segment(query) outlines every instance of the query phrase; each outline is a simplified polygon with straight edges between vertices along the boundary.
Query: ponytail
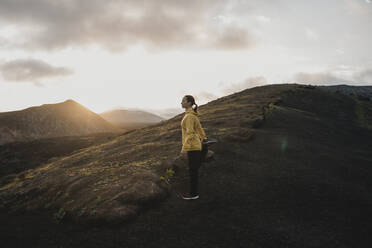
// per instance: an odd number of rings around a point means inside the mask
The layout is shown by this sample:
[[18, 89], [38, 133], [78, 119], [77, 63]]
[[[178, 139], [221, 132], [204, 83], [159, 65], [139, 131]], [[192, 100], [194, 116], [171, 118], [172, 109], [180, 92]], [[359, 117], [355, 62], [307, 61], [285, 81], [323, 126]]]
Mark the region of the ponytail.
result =
[[195, 108], [193, 108], [194, 112], [197, 112], [198, 105], [195, 103], [194, 102], [193, 107], [195, 104]]
[[[189, 95], [185, 95], [185, 96], [187, 99], [187, 101], [192, 103], [192, 104], [191, 108], [193, 109], [196, 114], [197, 112], [198, 105], [195, 103], [195, 100], [193, 96]], [[195, 108], [193, 107], [195, 104]]]

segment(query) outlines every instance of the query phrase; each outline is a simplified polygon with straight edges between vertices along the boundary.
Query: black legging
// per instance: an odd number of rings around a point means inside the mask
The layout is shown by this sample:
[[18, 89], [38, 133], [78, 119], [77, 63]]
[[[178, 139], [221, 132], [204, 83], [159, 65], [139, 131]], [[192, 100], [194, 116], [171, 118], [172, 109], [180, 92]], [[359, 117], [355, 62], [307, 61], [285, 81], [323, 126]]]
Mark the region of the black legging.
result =
[[190, 181], [190, 194], [193, 195], [199, 194], [198, 187], [198, 176], [199, 178], [198, 172], [201, 165], [201, 163], [205, 161], [206, 155], [208, 152], [208, 146], [204, 144], [202, 144], [202, 150], [199, 150], [187, 151], [189, 169]]
[[187, 151], [188, 161], [189, 170], [190, 182], [190, 194], [193, 195], [197, 195], [199, 194], [198, 189], [198, 171], [200, 167], [201, 163], [201, 150], [194, 150], [190, 151]]

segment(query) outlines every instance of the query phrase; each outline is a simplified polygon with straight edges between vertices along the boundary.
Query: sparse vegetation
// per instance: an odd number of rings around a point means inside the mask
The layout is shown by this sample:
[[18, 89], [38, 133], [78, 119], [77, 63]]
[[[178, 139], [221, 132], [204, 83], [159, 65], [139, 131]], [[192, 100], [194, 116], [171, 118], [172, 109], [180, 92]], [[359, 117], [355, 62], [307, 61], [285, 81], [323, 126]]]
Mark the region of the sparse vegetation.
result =
[[81, 206], [83, 207], [78, 208], [77, 216], [78, 214], [78, 216], [82, 216], [86, 211], [87, 207], [85, 206]]
[[58, 212], [56, 212], [53, 216], [54, 220], [58, 223], [60, 223], [66, 214], [66, 211], [62, 208], [60, 208]]
[[171, 168], [167, 168], [165, 172], [165, 175], [161, 176], [160, 175], [160, 180], [164, 182], [168, 185], [171, 185], [171, 180], [174, 176], [175, 172]]
[[[76, 212], [78, 207], [78, 216], [82, 217], [86, 210], [79, 206], [83, 205], [97, 210], [95, 216], [99, 218], [106, 218], [98, 214], [110, 213], [109, 209], [118, 209], [117, 217], [125, 219], [125, 214], [134, 214], [130, 211], [126, 212], [119, 210], [123, 204], [136, 204], [136, 210], [140, 211], [142, 205], [147, 205], [146, 201], [153, 201], [163, 199], [166, 193], [159, 182], [164, 181], [179, 180], [168, 169], [163, 176], [163, 164], [168, 164], [177, 157], [181, 147], [181, 135], [180, 124], [183, 114], [179, 114], [171, 119], [152, 125], [121, 134], [105, 143], [96, 144], [28, 171], [24, 179], [18, 179], [17, 183], [9, 184], [2, 192], [8, 196], [8, 199], [12, 199], [12, 195], [22, 190], [21, 183], [27, 180], [27, 191], [38, 190], [41, 194], [18, 202], [20, 208], [31, 205], [36, 207], [42, 203], [38, 198], [53, 199], [51, 206], [63, 208], [67, 211]], [[203, 106], [199, 106], [200, 119], [207, 134], [222, 141], [237, 142], [249, 142], [253, 136], [251, 128], [256, 127], [261, 123], [263, 118], [262, 107], [274, 102], [279, 88], [267, 90], [256, 88], [246, 92], [237, 93], [227, 97], [222, 97]], [[105, 192], [105, 201], [92, 208], [88, 203], [92, 199]]]
[[[33, 169], [45, 165], [50, 164], [68, 155], [80, 150], [80, 152], [85, 148], [95, 144], [105, 142], [116, 136], [112, 134], [106, 134], [100, 134], [81, 136], [71, 136], [51, 138], [41, 139], [30, 141], [16, 142], [0, 145], [0, 176], [12, 175], [29, 169]], [[29, 175], [30, 178], [33, 175]]]
[[[371, 125], [371, 103], [365, 101], [359, 105], [355, 105], [355, 99], [321, 91], [317, 88], [294, 85], [272, 85], [251, 89], [218, 99], [200, 107], [202, 124], [209, 137], [217, 138], [219, 142], [212, 148], [216, 155], [216, 160], [201, 169], [200, 185], [201, 193], [199, 200], [188, 203], [177, 198], [172, 194], [164, 194], [168, 186], [175, 186], [182, 177], [178, 170], [167, 170], [179, 153], [181, 145], [180, 122], [182, 114], [160, 124], [123, 134], [106, 143], [94, 146], [15, 176], [3, 183], [0, 197], [8, 208], [21, 210], [17, 215], [3, 214], [5, 233], [12, 229], [12, 238], [26, 242], [30, 241], [69, 247], [73, 244], [89, 247], [112, 246], [145, 247], [149, 244], [154, 247], [173, 246], [174, 238], [179, 236], [180, 231], [188, 230], [203, 235], [194, 235], [192, 239], [182, 239], [182, 247], [212, 246], [295, 247], [327, 246], [332, 247], [368, 247], [370, 238], [369, 215], [371, 203], [370, 193], [372, 133], [366, 126], [357, 124], [359, 120]], [[41, 218], [42, 211], [34, 215], [25, 215], [24, 209], [38, 208], [49, 203], [56, 211], [55, 216], [63, 225], [53, 225]], [[119, 228], [93, 227], [67, 222], [69, 214], [78, 220], [104, 220], [106, 224], [120, 223]], [[271, 116], [263, 122], [265, 106]], [[38, 235], [42, 232], [48, 238], [39, 241]], [[132, 217], [135, 221], [122, 223]], [[11, 237], [6, 235], [4, 240], [9, 241]]]
[[268, 106], [264, 106], [263, 108], [264, 110], [264, 117], [265, 119], [270, 117], [271, 114], [273, 109], [274, 109], [275, 106], [274, 103], [270, 103]]
[[355, 108], [356, 122], [360, 127], [372, 130], [372, 108], [370, 107], [369, 106], [368, 108], [369, 102], [366, 103], [366, 102], [360, 100], [356, 97], [354, 97], [355, 101]]

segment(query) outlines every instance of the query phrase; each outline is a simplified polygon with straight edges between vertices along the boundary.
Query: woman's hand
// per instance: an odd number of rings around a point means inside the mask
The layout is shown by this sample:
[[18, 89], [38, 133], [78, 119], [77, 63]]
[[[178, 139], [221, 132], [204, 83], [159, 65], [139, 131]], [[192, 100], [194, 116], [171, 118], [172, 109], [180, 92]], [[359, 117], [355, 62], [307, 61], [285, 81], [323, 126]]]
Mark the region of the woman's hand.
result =
[[187, 151], [183, 150], [182, 149], [179, 156], [182, 158], [187, 158]]

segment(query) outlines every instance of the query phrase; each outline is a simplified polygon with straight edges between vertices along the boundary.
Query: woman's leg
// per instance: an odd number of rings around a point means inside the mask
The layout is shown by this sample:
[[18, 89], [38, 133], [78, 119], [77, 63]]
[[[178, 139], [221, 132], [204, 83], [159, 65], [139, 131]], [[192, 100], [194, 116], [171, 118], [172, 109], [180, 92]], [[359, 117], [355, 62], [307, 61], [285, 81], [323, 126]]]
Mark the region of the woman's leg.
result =
[[201, 162], [205, 162], [206, 156], [208, 152], [208, 146], [204, 144], [202, 145], [201, 156]]
[[190, 179], [190, 194], [193, 195], [197, 195], [199, 194], [198, 189], [198, 170], [200, 166], [201, 160], [201, 151], [199, 150], [195, 150], [193, 151], [189, 151], [187, 152], [188, 158], [189, 171]]

